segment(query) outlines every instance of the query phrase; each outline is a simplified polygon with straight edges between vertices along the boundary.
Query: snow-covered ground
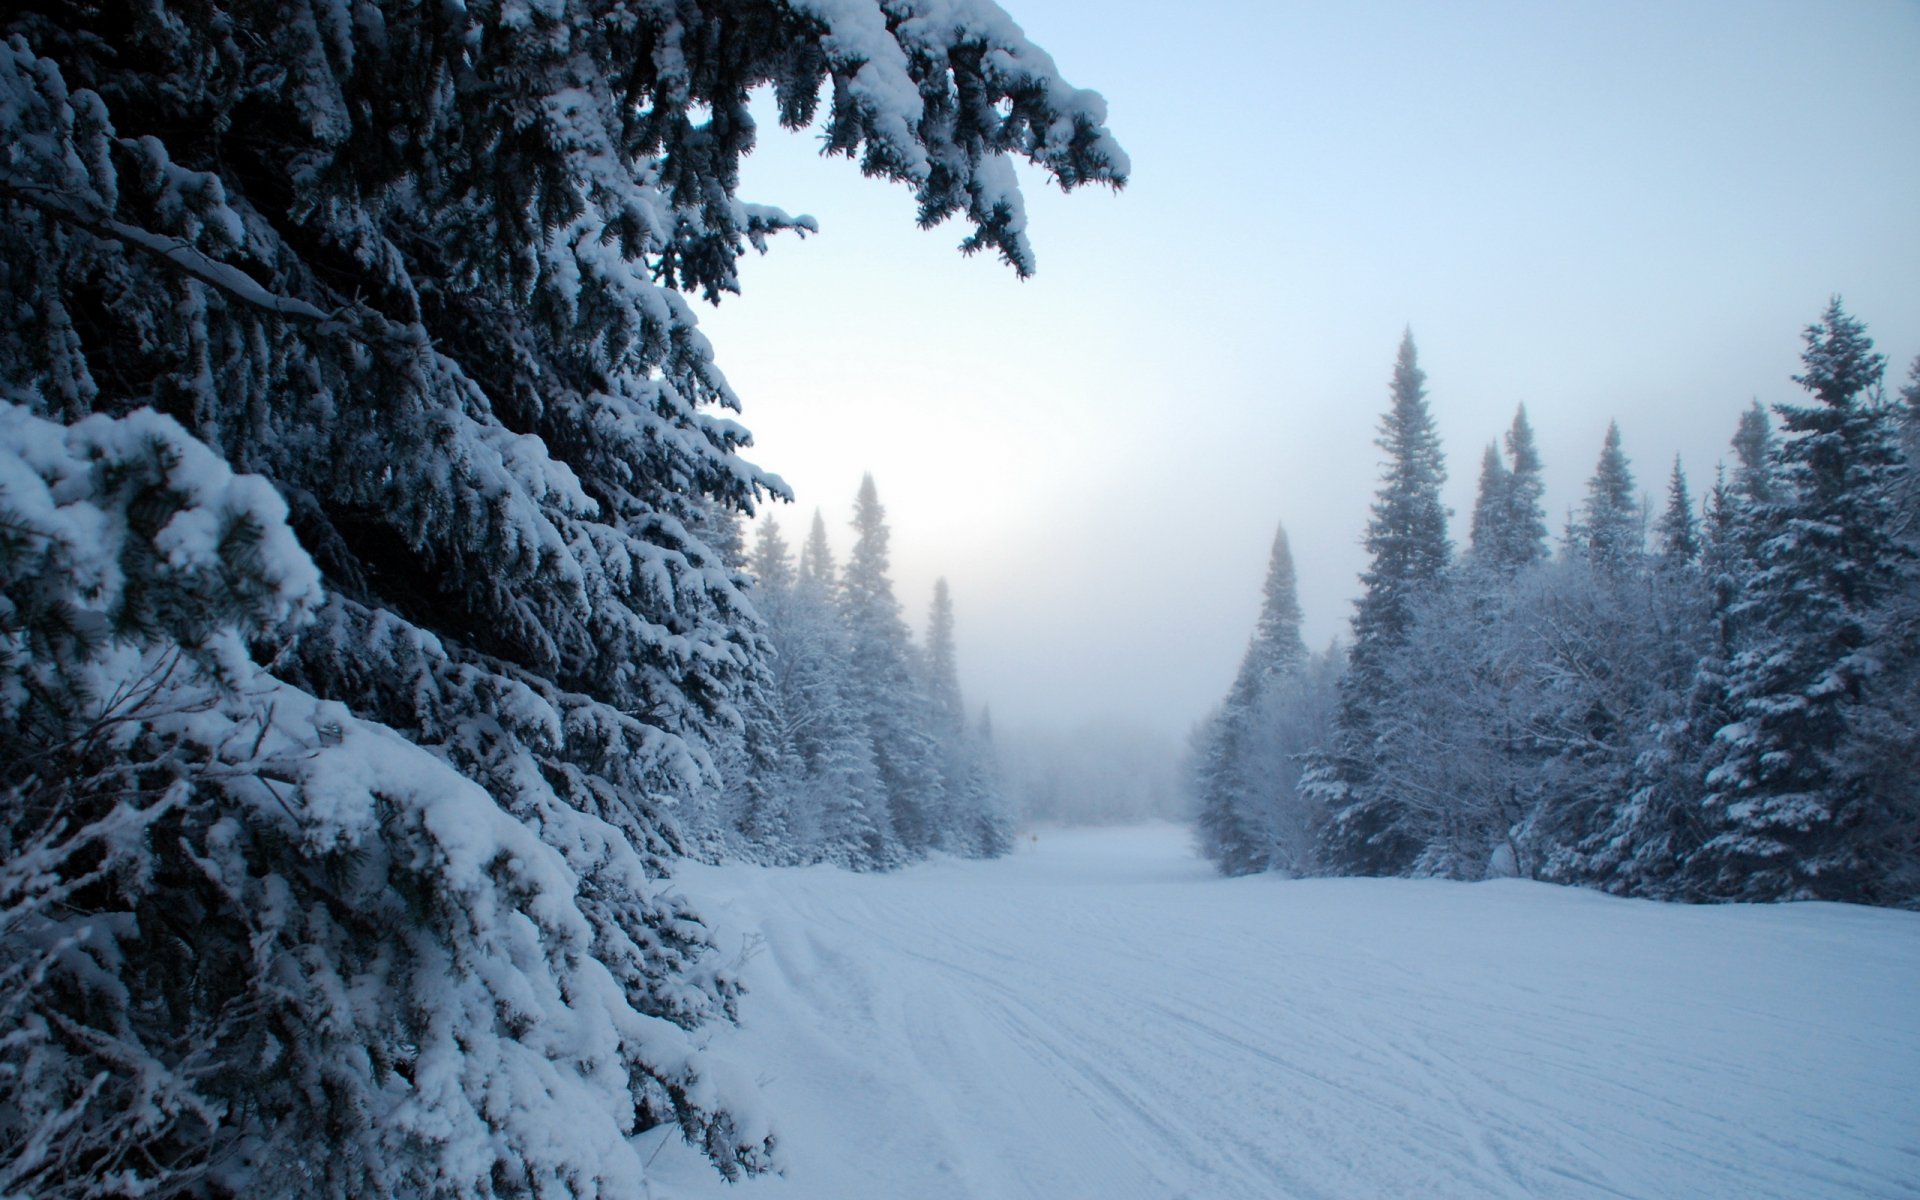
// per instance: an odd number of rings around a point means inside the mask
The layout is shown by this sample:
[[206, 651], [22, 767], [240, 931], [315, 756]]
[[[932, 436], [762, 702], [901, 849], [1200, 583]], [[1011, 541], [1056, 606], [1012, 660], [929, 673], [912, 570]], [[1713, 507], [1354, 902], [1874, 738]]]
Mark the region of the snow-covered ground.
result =
[[1218, 879], [1189, 851], [1185, 829], [1165, 826], [1044, 833], [1001, 862], [934, 861], [893, 875], [688, 866], [683, 884], [731, 945], [749, 952], [743, 1027], [716, 1032], [712, 1048], [754, 1068], [786, 1148], [787, 1175], [728, 1186], [675, 1136], [655, 1154], [656, 1197], [694, 1198], [1173, 1198], [1606, 1196], [1698, 1198], [1920, 1197], [1920, 915], [1831, 905], [1681, 907], [1522, 882]]

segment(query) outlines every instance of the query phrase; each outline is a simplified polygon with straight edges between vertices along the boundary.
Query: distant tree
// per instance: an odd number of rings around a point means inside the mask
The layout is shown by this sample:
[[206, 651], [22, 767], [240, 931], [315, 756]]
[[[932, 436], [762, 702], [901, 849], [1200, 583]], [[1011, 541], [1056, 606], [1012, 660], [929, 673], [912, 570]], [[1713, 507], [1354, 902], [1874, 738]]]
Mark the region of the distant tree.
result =
[[1755, 575], [1734, 609], [1742, 624], [1727, 683], [1734, 720], [1719, 731], [1707, 802], [1724, 827], [1694, 859], [1701, 887], [1727, 897], [1883, 900], [1877, 842], [1885, 833], [1874, 819], [1866, 781], [1846, 753], [1852, 720], [1880, 663], [1872, 643], [1877, 615], [1897, 589], [1908, 553], [1895, 539], [1891, 485], [1902, 465], [1890, 408], [1878, 395], [1885, 360], [1836, 299], [1807, 333], [1800, 382], [1814, 403], [1776, 406], [1788, 435], [1771, 455], [1778, 495], [1758, 513], [1762, 524]]
[[944, 802], [934, 844], [958, 854], [989, 857], [1007, 852], [1012, 843], [1012, 817], [993, 751], [989, 721], [970, 728], [959, 683], [953, 605], [946, 579], [937, 579], [930, 609], [926, 648], [926, 687], [934, 736], [939, 745], [941, 788]]
[[1616, 422], [1610, 422], [1594, 475], [1590, 480], [1579, 520], [1572, 529], [1572, 548], [1604, 572], [1617, 572], [1637, 566], [1645, 549], [1645, 519]]
[[1507, 538], [1506, 524], [1512, 476], [1502, 456], [1497, 442], [1490, 442], [1484, 451], [1470, 527], [1470, 554], [1475, 564], [1485, 567], [1499, 567], [1503, 560], [1503, 551]]
[[1669, 482], [1667, 501], [1657, 527], [1661, 560], [1670, 568], [1693, 564], [1700, 552], [1699, 529], [1680, 459], [1676, 454]]
[[929, 614], [927, 641], [928, 686], [935, 710], [944, 722], [956, 728], [965, 726], [965, 715], [958, 674], [953, 607], [947, 581], [942, 577], [935, 582]]
[[1774, 481], [1776, 440], [1768, 413], [1756, 399], [1742, 415], [1732, 443], [1738, 461], [1732, 486], [1750, 507], [1759, 508], [1771, 503], [1775, 500]]
[[909, 635], [890, 581], [890, 532], [871, 474], [864, 476], [856, 498], [853, 522], [856, 538], [841, 580], [841, 605], [849, 635], [848, 684], [855, 709], [868, 732], [893, 834], [909, 851], [919, 853], [935, 844], [940, 834], [944, 795], [940, 777], [938, 744], [930, 726], [931, 706], [919, 684], [918, 652]]
[[1377, 443], [1387, 456], [1364, 542], [1371, 558], [1355, 613], [1349, 669], [1343, 678], [1338, 726], [1334, 747], [1315, 767], [1309, 783], [1332, 811], [1327, 831], [1327, 857], [1336, 870], [1361, 874], [1392, 874], [1409, 868], [1416, 848], [1396, 831], [1395, 796], [1371, 786], [1369, 762], [1373, 722], [1391, 699], [1387, 684], [1388, 664], [1405, 642], [1416, 605], [1442, 585], [1451, 552], [1445, 524], [1449, 514], [1439, 496], [1446, 474], [1438, 438], [1425, 397], [1425, 374], [1419, 367], [1410, 330], [1403, 336], [1391, 382], [1389, 409], [1382, 419]]
[[[1280, 731], [1262, 721], [1271, 714], [1268, 696], [1290, 687], [1308, 657], [1301, 635], [1302, 612], [1298, 600], [1295, 568], [1284, 526], [1278, 528], [1272, 545], [1261, 610], [1236, 676], [1220, 708], [1195, 735], [1191, 786], [1195, 801], [1201, 851], [1226, 874], [1237, 875], [1265, 870], [1276, 865], [1271, 827], [1274, 808], [1282, 802], [1269, 745]], [[1293, 753], [1313, 748], [1300, 744]], [[1296, 803], [1290, 793], [1285, 802]]]
[[1514, 569], [1529, 566], [1548, 558], [1548, 534], [1542, 502], [1545, 488], [1542, 463], [1524, 405], [1517, 407], [1515, 417], [1504, 439], [1512, 473], [1507, 491], [1506, 515], [1501, 523], [1503, 535], [1500, 559]]

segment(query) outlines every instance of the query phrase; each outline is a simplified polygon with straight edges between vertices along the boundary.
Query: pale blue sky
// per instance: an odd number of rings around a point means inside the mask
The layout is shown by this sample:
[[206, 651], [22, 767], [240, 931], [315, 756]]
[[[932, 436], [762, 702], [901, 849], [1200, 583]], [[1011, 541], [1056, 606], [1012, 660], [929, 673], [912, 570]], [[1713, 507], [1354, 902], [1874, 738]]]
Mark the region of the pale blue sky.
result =
[[918, 626], [936, 575], [948, 576], [957, 609], [963, 684], [1004, 726], [1114, 718], [1181, 733], [1224, 691], [1252, 625], [1274, 522], [1285, 520], [1297, 555], [1310, 642], [1343, 633], [1364, 558], [1359, 542], [1378, 471], [1372, 437], [1401, 327], [1412, 325], [1449, 461], [1456, 536], [1463, 538], [1482, 449], [1526, 402], [1546, 460], [1553, 527], [1583, 492], [1609, 419], [1619, 419], [1638, 480], [1657, 499], [1676, 451], [1701, 491], [1747, 402], [1794, 400], [1799, 333], [1836, 291], [1869, 326], [1900, 379], [1920, 346], [1920, 2], [1833, 0], [1824, 3], [1196, 4], [1022, 0], [1006, 6], [1075, 84], [1101, 91], [1135, 171], [1128, 190], [1060, 196], [1024, 174], [1040, 274], [1024, 284], [997, 262], [958, 256], [959, 228], [915, 229], [910, 196], [817, 156], [814, 138], [765, 129], [742, 193], [818, 217], [822, 234], [742, 264], [745, 294], [701, 315], [759, 442], [753, 457], [794, 484], [801, 503], [776, 515], [797, 538], [818, 505], [841, 543], [861, 471], [872, 470], [894, 531], [896, 586]]

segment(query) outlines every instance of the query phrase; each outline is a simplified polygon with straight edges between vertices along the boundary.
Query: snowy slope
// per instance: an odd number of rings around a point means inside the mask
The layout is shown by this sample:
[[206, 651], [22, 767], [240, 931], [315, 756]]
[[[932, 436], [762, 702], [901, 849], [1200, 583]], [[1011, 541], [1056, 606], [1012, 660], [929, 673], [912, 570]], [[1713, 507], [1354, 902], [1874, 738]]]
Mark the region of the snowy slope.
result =
[[939, 861], [883, 877], [824, 869], [686, 868], [683, 882], [726, 939], [749, 952], [743, 1028], [718, 1032], [712, 1048], [755, 1067], [785, 1144], [787, 1175], [728, 1187], [675, 1137], [654, 1154], [659, 1198], [1219, 1198], [1445, 1196], [1920, 1197], [1920, 915], [1829, 905], [1679, 907], [1523, 882], [1219, 879], [1189, 852], [1184, 829], [1156, 827], [1046, 833], [997, 863]]

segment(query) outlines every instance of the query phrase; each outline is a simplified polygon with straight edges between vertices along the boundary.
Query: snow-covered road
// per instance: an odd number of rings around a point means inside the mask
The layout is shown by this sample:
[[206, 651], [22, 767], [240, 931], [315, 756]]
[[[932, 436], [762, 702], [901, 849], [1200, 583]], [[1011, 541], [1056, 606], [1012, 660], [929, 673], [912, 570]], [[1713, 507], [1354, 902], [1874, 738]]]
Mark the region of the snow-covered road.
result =
[[712, 1049], [752, 1067], [785, 1144], [787, 1175], [729, 1187], [675, 1138], [661, 1145], [654, 1164], [659, 1198], [1057, 1198], [1502, 1197], [1920, 1197], [1920, 915], [1828, 905], [1684, 907], [1520, 882], [1219, 879], [1189, 851], [1184, 829], [1047, 832], [997, 863], [938, 861], [883, 877], [821, 869], [687, 868], [682, 882], [731, 948], [750, 947], [743, 1027], [715, 1032]]

